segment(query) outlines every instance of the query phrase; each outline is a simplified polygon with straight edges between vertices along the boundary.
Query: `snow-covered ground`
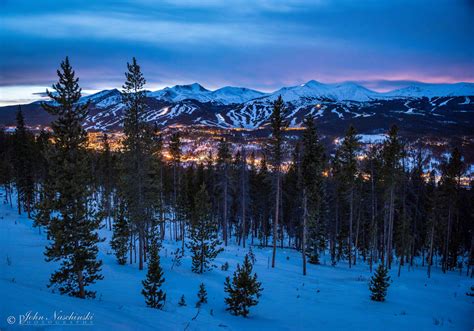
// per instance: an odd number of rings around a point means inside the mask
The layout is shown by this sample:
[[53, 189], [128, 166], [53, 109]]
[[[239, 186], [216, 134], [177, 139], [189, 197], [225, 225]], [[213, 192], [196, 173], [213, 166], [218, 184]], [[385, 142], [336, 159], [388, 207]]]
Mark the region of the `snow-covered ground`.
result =
[[[19, 325], [20, 316], [29, 312], [51, 319], [54, 314], [92, 314], [92, 325], [87, 326], [87, 330], [313, 330], [436, 330], [441, 329], [472, 330], [474, 326], [474, 310], [473, 299], [465, 294], [474, 281], [455, 271], [444, 276], [436, 267], [430, 280], [426, 278], [426, 269], [419, 266], [410, 272], [404, 267], [400, 279], [396, 275], [396, 267], [391, 273], [393, 282], [389, 289], [387, 301], [382, 304], [369, 300], [368, 281], [370, 275], [368, 267], [361, 262], [351, 269], [342, 263], [334, 267], [324, 264], [319, 266], [309, 265], [308, 276], [302, 276], [300, 254], [292, 250], [279, 249], [277, 253], [277, 264], [275, 269], [268, 268], [271, 248], [253, 249], [257, 259], [255, 269], [264, 289], [259, 305], [252, 307], [249, 318], [232, 316], [225, 310], [223, 285], [226, 276], [232, 275], [237, 263], [241, 262], [247, 250], [231, 245], [218, 257], [216, 263], [219, 267], [200, 276], [191, 272], [189, 257], [185, 257], [181, 266], [171, 269], [173, 252], [177, 245], [166, 240], [160, 254], [166, 280], [164, 286], [167, 296], [167, 302], [163, 311], [147, 308], [140, 293], [145, 271], [138, 271], [137, 265], [118, 266], [106, 240], [100, 247], [100, 258], [104, 261], [103, 271], [104, 279], [92, 287], [98, 292], [96, 300], [84, 300], [58, 295], [46, 287], [50, 274], [55, 267], [53, 263], [45, 263], [43, 253], [47, 239], [32, 226], [32, 221], [17, 214], [15, 206], [4, 205], [0, 196], [0, 255], [0, 330], [28, 329]], [[208, 293], [208, 303], [202, 307], [199, 313], [195, 305], [198, 288], [201, 282], [205, 283]], [[70, 329], [65, 325], [37, 327], [43, 330]], [[184, 307], [177, 306], [182, 293], [188, 305]], [[220, 267], [225, 261], [231, 265], [228, 271], [222, 271]], [[104, 237], [110, 238], [110, 232], [103, 228], [101, 232]]]

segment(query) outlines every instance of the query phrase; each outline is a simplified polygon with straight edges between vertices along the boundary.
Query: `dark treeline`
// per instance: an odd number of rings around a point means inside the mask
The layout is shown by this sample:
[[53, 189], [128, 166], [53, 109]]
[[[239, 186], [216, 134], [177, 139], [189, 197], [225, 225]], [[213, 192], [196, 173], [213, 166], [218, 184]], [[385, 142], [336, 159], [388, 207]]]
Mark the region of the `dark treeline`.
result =
[[[416, 265], [426, 266], [428, 278], [432, 267], [439, 267], [445, 272], [457, 270], [471, 276], [474, 259], [473, 217], [474, 191], [460, 182], [467, 169], [459, 149], [453, 148], [449, 157], [434, 170], [426, 172], [429, 160], [423, 150], [409, 145], [402, 140], [395, 126], [390, 129], [384, 142], [364, 150], [355, 127], [350, 126], [333, 154], [327, 152], [320, 140], [314, 117], [305, 118], [303, 135], [290, 151], [285, 142], [285, 103], [280, 97], [275, 103], [271, 121], [272, 134], [263, 153], [255, 154], [243, 145], [235, 147], [223, 138], [216, 153], [209, 152], [208, 159], [201, 163], [183, 163], [182, 136], [176, 132], [169, 141], [164, 141], [158, 128], [145, 122], [145, 80], [135, 59], [128, 66], [122, 93], [125, 106], [124, 132], [126, 137], [120, 151], [111, 151], [105, 132], [102, 150], [88, 149], [84, 131], [80, 125], [87, 113], [87, 104], [79, 103], [80, 88], [67, 58], [58, 72], [60, 80], [48, 95], [57, 102], [44, 105], [45, 110], [56, 116], [52, 133], [42, 131], [37, 137], [27, 130], [20, 109], [17, 118], [17, 128], [13, 135], [0, 131], [0, 182], [6, 193], [6, 203], [13, 204], [12, 195], [17, 195], [18, 212], [27, 212], [41, 231], [46, 231], [52, 243], [46, 250], [47, 260], [62, 261], [61, 269], [52, 275], [51, 283], [60, 287], [61, 292], [80, 297], [94, 296], [85, 287], [100, 278], [100, 261], [96, 260], [99, 223], [113, 231], [112, 245], [119, 264], [136, 263], [141, 270], [149, 259], [156, 273], [147, 277], [145, 293], [163, 284], [162, 272], [156, 255], [163, 239], [180, 241], [180, 248], [174, 254], [177, 260], [186, 254], [192, 256], [193, 271], [201, 273], [213, 267], [213, 260], [225, 245], [273, 246], [272, 268], [276, 263], [277, 247], [298, 249], [302, 256], [302, 273], [307, 274], [307, 263], [347, 263], [349, 268], [358, 263], [396, 268], [399, 273]], [[160, 308], [166, 295], [148, 295], [147, 301]], [[164, 147], [169, 151], [170, 158], [164, 158]]]

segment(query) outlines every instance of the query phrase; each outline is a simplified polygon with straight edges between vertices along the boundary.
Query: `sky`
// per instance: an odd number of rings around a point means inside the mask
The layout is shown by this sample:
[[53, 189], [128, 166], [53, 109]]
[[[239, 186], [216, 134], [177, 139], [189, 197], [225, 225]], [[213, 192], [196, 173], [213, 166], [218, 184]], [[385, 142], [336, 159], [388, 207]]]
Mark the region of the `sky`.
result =
[[0, 0], [0, 105], [23, 103], [37, 99], [56, 79], [56, 68], [67, 55], [80, 78], [80, 84], [87, 93], [109, 88], [120, 88], [123, 83], [127, 62], [136, 57], [147, 80], [147, 89], [155, 90], [168, 86], [198, 82], [210, 90], [229, 85], [272, 91], [284, 86], [297, 85], [313, 79], [327, 83], [354, 81], [374, 90], [385, 91], [409, 85], [413, 81], [437, 83], [474, 82], [474, 1], [470, 0], [268, 0], [103, 0], [99, 1], [59, 0]]

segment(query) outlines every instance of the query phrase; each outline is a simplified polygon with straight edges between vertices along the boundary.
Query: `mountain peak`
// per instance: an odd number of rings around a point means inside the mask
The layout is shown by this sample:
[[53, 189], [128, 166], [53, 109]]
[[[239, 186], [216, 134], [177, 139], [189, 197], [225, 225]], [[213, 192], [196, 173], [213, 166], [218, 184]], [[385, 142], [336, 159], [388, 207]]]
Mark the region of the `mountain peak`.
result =
[[441, 84], [436, 84], [417, 82], [415, 82], [404, 88], [397, 89], [383, 94], [388, 97], [408, 97], [415, 98], [426, 97], [430, 98], [437, 97], [444, 97], [467, 96], [474, 96], [474, 83], [469, 83]]
[[196, 91], [202, 92], [209, 91], [203, 87], [203, 86], [198, 83], [195, 82], [195, 83], [184, 85], [177, 85], [172, 88], [176, 88], [189, 90], [194, 91]]
[[324, 85], [324, 84], [318, 81], [314, 80], [311, 80], [307, 82], [301, 85], [301, 86], [314, 87], [318, 87]]

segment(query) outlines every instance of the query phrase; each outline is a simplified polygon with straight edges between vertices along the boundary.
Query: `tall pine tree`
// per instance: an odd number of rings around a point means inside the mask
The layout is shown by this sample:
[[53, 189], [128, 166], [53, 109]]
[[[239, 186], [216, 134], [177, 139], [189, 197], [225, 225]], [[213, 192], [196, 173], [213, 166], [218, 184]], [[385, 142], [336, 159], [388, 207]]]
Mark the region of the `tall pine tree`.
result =
[[[324, 195], [323, 180], [324, 158], [324, 148], [320, 142], [319, 137], [314, 122], [314, 118], [310, 116], [304, 120], [305, 128], [302, 138], [302, 157], [301, 168], [303, 191], [303, 227], [302, 231], [303, 263], [303, 274], [306, 274], [306, 255], [309, 255], [309, 259], [310, 263], [319, 263], [319, 251], [324, 248], [324, 241], [323, 204]], [[308, 243], [306, 240], [308, 230]]]
[[56, 118], [52, 124], [54, 143], [50, 164], [55, 180], [52, 208], [54, 215], [50, 221], [48, 232], [52, 240], [46, 248], [47, 261], [60, 262], [60, 269], [53, 273], [50, 280], [50, 286], [58, 287], [60, 292], [81, 298], [94, 297], [96, 292], [86, 289], [90, 285], [103, 278], [100, 273], [102, 261], [97, 260], [99, 237], [97, 233], [101, 221], [94, 210], [90, 196], [88, 162], [86, 147], [87, 141], [86, 133], [81, 124], [85, 119], [88, 113], [88, 103], [78, 103], [82, 93], [67, 56], [58, 71], [59, 81], [52, 86], [55, 92], [47, 91], [48, 95], [55, 103], [43, 103], [42, 107]]
[[348, 216], [349, 234], [347, 242], [348, 242], [348, 253], [349, 267], [351, 267], [353, 262], [353, 226], [355, 215], [355, 206], [356, 182], [358, 171], [357, 155], [360, 148], [360, 143], [355, 128], [351, 125], [350, 125], [342, 142], [337, 152], [339, 159], [338, 158], [339, 166], [339, 174], [338, 178], [340, 182], [339, 186], [342, 191], [343, 200], [348, 204]]
[[21, 205], [23, 205], [27, 211], [28, 217], [30, 217], [34, 195], [34, 187], [35, 183], [34, 172], [34, 137], [26, 127], [21, 109], [20, 107], [16, 117], [17, 123], [14, 136], [13, 162], [15, 173], [15, 181], [17, 193], [18, 212], [21, 213]]
[[284, 101], [280, 95], [273, 105], [273, 110], [270, 118], [272, 133], [270, 140], [270, 152], [275, 180], [275, 212], [273, 220], [273, 235], [272, 269], [275, 267], [277, 238], [278, 236], [278, 224], [280, 216], [281, 186], [281, 167], [283, 156], [283, 147], [284, 141], [283, 130], [287, 125], [284, 119], [285, 111]]
[[152, 162], [155, 134], [152, 127], [146, 123], [143, 117], [145, 111], [146, 105], [145, 101], [146, 95], [144, 88], [146, 81], [135, 58], [133, 58], [131, 63], [127, 63], [128, 72], [125, 73], [126, 80], [123, 86], [122, 98], [125, 105], [124, 118], [124, 130], [125, 138], [123, 144], [124, 150], [122, 162], [122, 171], [121, 190], [127, 206], [128, 218], [131, 223], [133, 231], [138, 234], [139, 271], [143, 269], [145, 254], [146, 231], [153, 220], [154, 214], [152, 210], [159, 198], [155, 196], [155, 191], [153, 188], [153, 182], [154, 176], [149, 176], [153, 173]]

